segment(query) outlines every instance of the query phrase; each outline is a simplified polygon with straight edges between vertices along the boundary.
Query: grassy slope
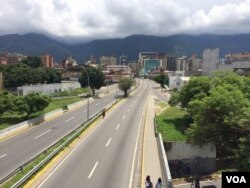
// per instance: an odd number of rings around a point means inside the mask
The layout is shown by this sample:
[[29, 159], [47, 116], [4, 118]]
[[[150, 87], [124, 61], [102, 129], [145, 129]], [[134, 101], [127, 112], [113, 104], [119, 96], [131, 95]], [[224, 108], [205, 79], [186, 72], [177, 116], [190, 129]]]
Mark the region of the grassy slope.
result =
[[186, 139], [185, 130], [187, 129], [186, 125], [182, 125], [185, 124], [182, 122], [184, 122], [183, 118], [185, 114], [185, 111], [181, 109], [179, 109], [175, 107], [169, 107], [169, 108], [156, 117], [156, 121], [158, 132], [160, 132], [162, 135], [164, 141], [185, 141]]

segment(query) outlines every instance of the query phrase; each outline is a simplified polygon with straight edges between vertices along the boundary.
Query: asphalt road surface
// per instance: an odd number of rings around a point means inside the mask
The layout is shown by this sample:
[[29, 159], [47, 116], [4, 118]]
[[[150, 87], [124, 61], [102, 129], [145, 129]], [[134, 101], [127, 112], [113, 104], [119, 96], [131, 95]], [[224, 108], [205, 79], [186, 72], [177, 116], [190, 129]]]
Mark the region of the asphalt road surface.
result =
[[75, 147], [65, 159], [61, 161], [57, 167], [44, 179], [38, 187], [50, 188], [54, 187], [67, 188], [71, 187], [78, 188], [129, 188], [133, 187], [133, 174], [136, 164], [138, 136], [140, 131], [142, 114], [150, 91], [150, 87], [147, 81], [141, 81], [142, 83], [134, 95], [129, 97], [115, 109], [105, 117], [103, 121], [83, 140]]
[[[87, 104], [77, 109], [65, 113], [59, 117], [50, 121], [45, 122], [30, 129], [14, 137], [4, 141], [0, 142], [0, 179], [6, 176], [27, 161], [48, 147], [53, 143], [66, 134], [75, 128], [87, 119]], [[102, 109], [107, 105], [111, 103], [116, 100], [115, 96], [115, 92], [110, 95], [99, 99], [95, 99], [89, 106], [90, 117]]]

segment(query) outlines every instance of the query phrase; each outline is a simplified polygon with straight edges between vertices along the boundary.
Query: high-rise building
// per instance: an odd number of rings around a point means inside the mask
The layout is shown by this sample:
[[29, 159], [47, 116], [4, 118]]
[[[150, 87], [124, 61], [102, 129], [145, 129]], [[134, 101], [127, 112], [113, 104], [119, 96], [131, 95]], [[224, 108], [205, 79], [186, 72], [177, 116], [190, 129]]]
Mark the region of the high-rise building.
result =
[[0, 55], [0, 64], [8, 65], [12, 65], [20, 63], [21, 61], [27, 57], [28, 56], [25, 56], [21, 54], [15, 53], [1, 52]]
[[201, 69], [202, 67], [202, 63], [201, 65], [202, 59], [197, 57], [194, 55], [192, 55], [188, 60], [187, 72], [188, 71], [196, 71]]
[[121, 56], [120, 57], [120, 63], [118, 64], [123, 65], [128, 65], [128, 60], [127, 56], [123, 55]]
[[176, 66], [176, 58], [174, 57], [168, 56], [167, 59], [167, 63], [166, 70], [171, 71], [176, 71], [177, 67]]
[[117, 63], [117, 58], [113, 56], [105, 57], [107, 56], [103, 56], [101, 57], [100, 58], [100, 64], [104, 70], [105, 69], [106, 69], [108, 65], [116, 65]]
[[50, 55], [46, 54], [46, 55], [41, 56], [41, 61], [44, 67], [47, 68], [53, 68], [53, 57]]
[[186, 71], [187, 67], [187, 64], [188, 60], [186, 56], [184, 56], [180, 58], [177, 58], [176, 63], [176, 70], [179, 71]]
[[161, 60], [157, 59], [145, 59], [144, 62], [144, 75], [148, 75], [150, 72], [151, 71], [154, 69], [157, 69], [155, 68], [161, 67]]
[[70, 57], [68, 58], [63, 60], [61, 64], [62, 64], [62, 66], [64, 69], [68, 67], [75, 66], [77, 66], [78, 65], [75, 59], [72, 58], [74, 57]]
[[232, 53], [225, 55], [226, 63], [230, 63], [229, 64], [235, 61], [250, 61], [250, 52], [243, 52], [241, 53]]
[[9, 53], [5, 52], [0, 52], [0, 64], [7, 65], [7, 54]]
[[218, 68], [219, 60], [219, 48], [214, 48], [216, 49], [206, 49], [203, 51], [202, 64], [202, 75], [205, 76], [209, 75], [212, 72]]
[[7, 57], [7, 65], [11, 65], [20, 63], [21, 61], [27, 57], [28, 56], [21, 55], [23, 54], [12, 53], [8, 53], [6, 57]]
[[163, 70], [166, 70], [167, 64], [167, 57], [166, 53], [158, 53], [158, 59], [161, 60], [162, 64], [161, 67], [162, 65]]
[[139, 53], [139, 57], [138, 61], [140, 65], [141, 68], [145, 67], [144, 66], [144, 60], [147, 59], [158, 59], [158, 52], [141, 52]]

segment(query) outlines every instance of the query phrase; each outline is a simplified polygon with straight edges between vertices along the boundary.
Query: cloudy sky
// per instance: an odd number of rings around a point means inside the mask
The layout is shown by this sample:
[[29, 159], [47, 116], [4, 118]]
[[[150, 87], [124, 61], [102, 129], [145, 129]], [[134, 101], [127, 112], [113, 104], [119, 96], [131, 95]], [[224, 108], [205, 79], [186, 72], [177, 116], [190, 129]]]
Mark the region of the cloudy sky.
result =
[[17, 33], [23, 34], [32, 32], [46, 34], [50, 36], [65, 38], [75, 38], [83, 40], [89, 40], [101, 38], [109, 38], [124, 37], [134, 34], [142, 34], [164, 36], [183, 33], [190, 34], [200, 34], [204, 33], [225, 34], [250, 33], [250, 0], [0, 0], [0, 35]]

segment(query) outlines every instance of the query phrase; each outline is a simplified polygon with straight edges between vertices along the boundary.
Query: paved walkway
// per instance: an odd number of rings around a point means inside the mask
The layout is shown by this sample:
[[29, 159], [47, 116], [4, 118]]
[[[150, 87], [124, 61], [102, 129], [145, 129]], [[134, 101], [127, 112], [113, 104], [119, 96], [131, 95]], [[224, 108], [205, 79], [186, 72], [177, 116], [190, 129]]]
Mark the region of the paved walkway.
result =
[[151, 95], [149, 99], [148, 107], [147, 108], [145, 125], [144, 140], [144, 157], [143, 168], [142, 179], [143, 177], [142, 187], [146, 187], [144, 185], [145, 179], [147, 175], [150, 175], [152, 183], [155, 185], [159, 177], [163, 177], [162, 176], [159, 157], [157, 143], [154, 130], [154, 122], [155, 108], [154, 97]]

